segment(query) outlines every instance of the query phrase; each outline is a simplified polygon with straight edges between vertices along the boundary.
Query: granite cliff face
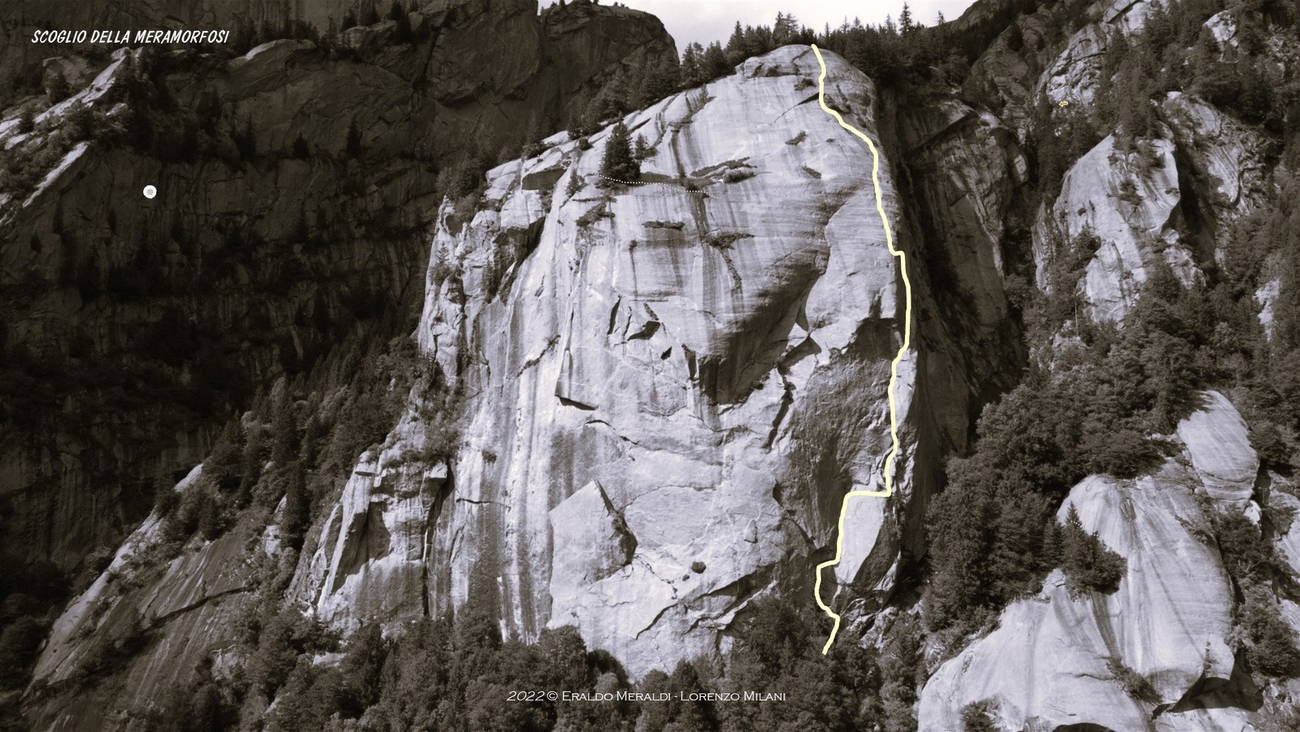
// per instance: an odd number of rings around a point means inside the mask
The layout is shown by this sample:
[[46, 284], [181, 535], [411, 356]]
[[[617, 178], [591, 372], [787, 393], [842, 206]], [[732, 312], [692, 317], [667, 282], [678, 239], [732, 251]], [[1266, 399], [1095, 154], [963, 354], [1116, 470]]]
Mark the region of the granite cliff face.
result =
[[[575, 623], [591, 645], [615, 652], [633, 674], [670, 666], [679, 658], [716, 653], [734, 616], [781, 578], [800, 580], [830, 548], [843, 490], [878, 489], [887, 436], [885, 385], [898, 338], [901, 282], [875, 208], [868, 150], [851, 142], [816, 102], [816, 61], [809, 48], [794, 45], [742, 64], [736, 75], [667, 99], [626, 119], [655, 151], [642, 163], [645, 185], [600, 187], [599, 162], [608, 132], [590, 137], [590, 150], [557, 135], [538, 158], [508, 164], [489, 172], [488, 208], [461, 223], [442, 207], [417, 339], [463, 392], [463, 444], [439, 499], [424, 472], [391, 468], [380, 480], [433, 506], [425, 553], [404, 553], [405, 577], [428, 571], [427, 597], [409, 596], [404, 615], [463, 602], [472, 567], [481, 563], [501, 579], [502, 614], [510, 628], [530, 638], [544, 627]], [[852, 503], [844, 559], [834, 576], [858, 615], [879, 605], [892, 586], [898, 555], [936, 478], [914, 460], [918, 451], [940, 452], [940, 433], [972, 391], [946, 353], [911, 351], [900, 365], [897, 389], [904, 448], [895, 499]], [[323, 617], [353, 626], [374, 593], [387, 593], [385, 559], [363, 564], [340, 586], [330, 571], [313, 578], [310, 593]], [[827, 98], [860, 128], [877, 135], [881, 102], [871, 81], [828, 53]], [[944, 225], [972, 237], [967, 272], [989, 286], [986, 318], [996, 324], [1002, 306], [997, 264], [978, 238], [981, 212], [957, 212]], [[375, 510], [374, 491], [353, 478], [341, 509], [341, 527]], [[355, 554], [361, 534], [342, 530], [319, 550], [323, 557]], [[398, 430], [384, 447], [385, 456], [422, 448], [425, 435]], [[887, 155], [880, 175], [887, 216], [901, 217]], [[381, 522], [389, 527], [406, 513], [389, 503]], [[969, 183], [974, 202], [987, 191]], [[986, 187], [1003, 186], [996, 169]]]

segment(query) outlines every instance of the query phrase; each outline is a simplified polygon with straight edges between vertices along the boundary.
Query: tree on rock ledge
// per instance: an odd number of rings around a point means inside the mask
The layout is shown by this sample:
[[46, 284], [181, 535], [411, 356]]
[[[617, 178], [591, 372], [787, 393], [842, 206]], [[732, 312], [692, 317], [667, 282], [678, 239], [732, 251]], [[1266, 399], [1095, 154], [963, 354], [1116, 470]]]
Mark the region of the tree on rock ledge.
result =
[[600, 172], [601, 176], [600, 186], [610, 187], [622, 182], [635, 181], [640, 175], [640, 163], [633, 154], [629, 132], [625, 124], [620, 121], [613, 128], [605, 145]]
[[1126, 560], [1120, 555], [1106, 547], [1095, 532], [1090, 534], [1083, 528], [1076, 508], [1072, 504], [1069, 509], [1066, 522], [1061, 534], [1062, 569], [1066, 576], [1067, 589], [1073, 598], [1089, 590], [1110, 594], [1116, 591], [1126, 571]]

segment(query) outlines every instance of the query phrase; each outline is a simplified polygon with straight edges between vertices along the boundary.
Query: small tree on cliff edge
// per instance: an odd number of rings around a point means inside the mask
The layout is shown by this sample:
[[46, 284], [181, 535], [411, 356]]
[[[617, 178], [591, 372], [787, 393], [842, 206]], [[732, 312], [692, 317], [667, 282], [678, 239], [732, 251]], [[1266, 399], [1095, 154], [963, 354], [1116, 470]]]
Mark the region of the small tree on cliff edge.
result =
[[605, 145], [601, 168], [601, 187], [608, 187], [617, 185], [619, 181], [633, 181], [640, 177], [640, 165], [633, 153], [629, 132], [626, 126], [620, 121], [613, 128]]
[[1066, 521], [1061, 533], [1062, 568], [1066, 576], [1067, 590], [1072, 597], [1077, 597], [1090, 589], [1109, 595], [1115, 593], [1126, 571], [1126, 562], [1123, 557], [1106, 547], [1096, 532], [1090, 534], [1083, 528], [1077, 511], [1072, 503], [1069, 509]]

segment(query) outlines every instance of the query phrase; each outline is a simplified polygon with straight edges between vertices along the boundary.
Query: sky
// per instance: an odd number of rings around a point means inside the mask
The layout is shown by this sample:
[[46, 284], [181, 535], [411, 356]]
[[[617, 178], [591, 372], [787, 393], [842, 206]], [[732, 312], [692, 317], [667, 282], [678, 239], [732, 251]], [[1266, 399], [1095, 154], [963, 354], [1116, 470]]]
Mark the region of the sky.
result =
[[[703, 46], [714, 40], [725, 43], [737, 19], [743, 24], [772, 24], [777, 12], [793, 12], [800, 23], [820, 31], [827, 22], [834, 28], [846, 19], [858, 18], [865, 24], [882, 23], [888, 14], [896, 19], [904, 0], [618, 0], [627, 6], [652, 13], [661, 19], [675, 40], [679, 51], [692, 42], [700, 42]], [[909, 5], [916, 21], [931, 25], [940, 10], [948, 20], [956, 19], [974, 0], [910, 0]], [[553, 4], [550, 0], [542, 0], [541, 5]], [[600, 0], [608, 4], [614, 0]]]

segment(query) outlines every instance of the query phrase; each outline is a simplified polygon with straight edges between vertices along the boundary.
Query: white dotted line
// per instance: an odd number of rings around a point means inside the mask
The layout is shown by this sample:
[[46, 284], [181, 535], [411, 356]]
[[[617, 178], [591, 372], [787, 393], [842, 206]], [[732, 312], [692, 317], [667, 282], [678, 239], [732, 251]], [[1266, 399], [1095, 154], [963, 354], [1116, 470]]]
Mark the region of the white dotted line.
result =
[[668, 189], [674, 192], [683, 192], [703, 195], [704, 191], [691, 191], [681, 187], [660, 182], [650, 182], [646, 181], [636, 182], [625, 181], [598, 174], [598, 177], [614, 182], [626, 185], [637, 186], [657, 186]]

